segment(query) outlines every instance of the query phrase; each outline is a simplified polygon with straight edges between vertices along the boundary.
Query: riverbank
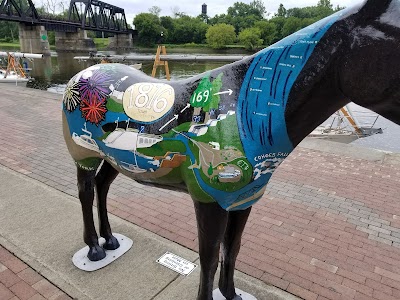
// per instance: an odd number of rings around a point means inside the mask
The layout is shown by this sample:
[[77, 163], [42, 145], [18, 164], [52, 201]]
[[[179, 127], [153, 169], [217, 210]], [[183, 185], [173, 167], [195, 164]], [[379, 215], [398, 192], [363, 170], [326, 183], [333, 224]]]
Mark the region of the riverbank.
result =
[[[247, 51], [243, 45], [228, 45], [223, 49], [217, 50], [213, 49], [206, 44], [200, 44], [191, 43], [187, 44], [164, 44], [167, 49], [172, 49], [175, 51], [181, 51], [179, 52], [190, 53], [187, 51], [191, 51], [195, 53], [205, 51], [208, 53], [218, 51], [226, 52], [228, 53], [240, 51], [242, 53], [250, 54], [255, 52]], [[108, 38], [93, 38], [97, 51], [107, 51], [108, 43], [109, 43]], [[19, 42], [8, 43], [6, 42], [0, 42], [0, 49], [7, 51], [19, 51], [20, 47]], [[141, 52], [148, 52], [155, 53], [157, 49], [157, 45], [154, 45], [154, 47], [146, 47], [135, 45], [132, 51], [137, 50]], [[50, 50], [55, 50], [55, 45], [50, 45]]]

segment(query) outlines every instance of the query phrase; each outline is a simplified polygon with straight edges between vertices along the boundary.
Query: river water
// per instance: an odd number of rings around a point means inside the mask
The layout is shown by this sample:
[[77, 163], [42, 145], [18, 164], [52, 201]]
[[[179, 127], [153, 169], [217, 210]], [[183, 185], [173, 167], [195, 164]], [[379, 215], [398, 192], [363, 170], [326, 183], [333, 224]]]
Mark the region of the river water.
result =
[[[90, 61], [79, 61], [74, 59], [74, 56], [88, 55], [87, 54], [53, 53], [53, 56], [40, 60], [34, 60], [28, 61], [28, 65], [32, 68], [31, 76], [35, 78], [35, 82], [32, 87], [46, 89], [52, 92], [62, 93], [68, 80], [78, 72], [92, 64]], [[400, 127], [383, 117], [379, 117], [373, 128], [383, 128], [383, 134], [378, 134], [365, 138], [361, 138], [351, 143], [353, 144], [391, 152], [400, 152]], [[191, 63], [170, 61], [169, 66], [172, 80], [177, 80], [193, 76], [226, 64], [222, 62], [201, 62]], [[364, 120], [364, 116], [375, 114], [352, 103], [350, 106], [356, 118], [364, 125], [372, 123], [374, 119], [373, 117], [365, 118], [369, 120]], [[191, 48], [188, 53], [183, 49], [176, 50], [172, 48], [168, 53], [201, 55], [202, 54], [216, 54], [204, 49], [197, 49], [195, 54]], [[141, 69], [147, 74], [151, 74], [152, 66], [152, 62], [144, 62]], [[160, 66], [155, 77], [165, 79], [165, 72]], [[237, 50], [224, 53], [218, 52], [218, 54], [242, 54]], [[146, 54], [153, 55], [156, 53], [147, 52], [139, 54]], [[331, 118], [322, 124], [330, 124]], [[104, 52], [104, 54], [116, 54], [112, 52]], [[138, 52], [126, 54], [131, 55], [138, 54]], [[132, 64], [135, 62], [127, 62], [127, 64]]]

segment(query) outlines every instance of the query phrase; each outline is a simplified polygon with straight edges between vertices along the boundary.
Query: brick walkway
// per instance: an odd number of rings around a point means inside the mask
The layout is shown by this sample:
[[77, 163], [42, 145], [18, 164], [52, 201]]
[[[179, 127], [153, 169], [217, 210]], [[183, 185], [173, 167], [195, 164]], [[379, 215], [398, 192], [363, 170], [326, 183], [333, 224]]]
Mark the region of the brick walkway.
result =
[[[242, 248], [238, 260], [237, 269], [305, 299], [372, 299], [391, 300], [400, 299], [400, 206], [399, 198], [400, 186], [400, 165], [361, 160], [298, 147], [275, 174], [266, 195], [254, 207], [244, 235]], [[57, 96], [33, 90], [18, 90], [18, 97], [6, 90], [0, 97], [0, 164], [73, 196], [77, 195], [75, 168], [67, 152], [61, 132], [61, 103]], [[197, 251], [195, 219], [192, 202], [187, 194], [143, 186], [120, 175], [111, 187], [109, 201], [109, 212], [189, 248]]]
[[54, 300], [66, 300], [71, 298], [48, 281], [32, 269], [1, 246], [0, 247], [0, 300], [16, 300], [20, 299], [23, 300], [27, 299], [32, 300], [43, 300], [47, 299]]

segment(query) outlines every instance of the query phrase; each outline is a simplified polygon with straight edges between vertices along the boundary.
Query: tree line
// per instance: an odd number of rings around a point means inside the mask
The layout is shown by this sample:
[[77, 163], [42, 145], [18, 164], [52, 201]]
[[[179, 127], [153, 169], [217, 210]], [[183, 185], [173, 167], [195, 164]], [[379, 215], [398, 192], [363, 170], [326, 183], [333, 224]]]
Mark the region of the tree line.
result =
[[[226, 13], [218, 14], [213, 17], [202, 14], [196, 17], [191, 17], [180, 11], [176, 6], [173, 10], [173, 16], [160, 16], [161, 10], [158, 6], [151, 7], [147, 13], [140, 13], [134, 18], [133, 23], [138, 32], [138, 43], [142, 46], [152, 46], [158, 43], [173, 44], [202, 44], [218, 49], [237, 43], [250, 50], [256, 49], [273, 43], [341, 9], [338, 5], [335, 9], [329, 0], [319, 0], [315, 6], [287, 9], [281, 3], [278, 10], [274, 15], [268, 14], [262, 0], [254, 0], [248, 4], [241, 2], [236, 2], [228, 8]], [[0, 21], [0, 42], [18, 42], [18, 23], [4, 21]], [[66, 6], [62, 6], [62, 12], [57, 14], [55, 5], [60, 6], [64, 0], [47, 0], [48, 4], [37, 9], [40, 14], [48, 14], [61, 17], [65, 17], [67, 13]], [[55, 40], [53, 32], [48, 32], [49, 42], [53, 45]], [[89, 32], [90, 37], [101, 36], [100, 32]]]
[[272, 17], [266, 10], [262, 0], [255, 0], [250, 3], [236, 2], [223, 14], [216, 15], [212, 17], [202, 14], [196, 17], [192, 17], [178, 11], [174, 11], [174, 16], [160, 16], [161, 9], [156, 6], [151, 7], [148, 13], [140, 13], [134, 18], [133, 23], [138, 32], [138, 43], [144, 46], [152, 46], [160, 42], [168, 44], [207, 44], [214, 49], [220, 49], [238, 42], [250, 50], [271, 44], [343, 8], [338, 6], [334, 8], [329, 0], [321, 0], [314, 6], [287, 9], [281, 3], [278, 10]]

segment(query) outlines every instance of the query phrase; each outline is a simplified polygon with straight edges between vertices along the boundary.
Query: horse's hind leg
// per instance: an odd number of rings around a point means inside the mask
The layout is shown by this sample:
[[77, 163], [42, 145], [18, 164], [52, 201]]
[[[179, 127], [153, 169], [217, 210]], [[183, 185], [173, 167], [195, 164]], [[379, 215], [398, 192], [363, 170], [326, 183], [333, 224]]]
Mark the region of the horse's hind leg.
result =
[[109, 222], [107, 212], [107, 195], [111, 184], [117, 176], [120, 173], [112, 167], [107, 161], [104, 161], [102, 166], [99, 171], [95, 177], [96, 188], [97, 196], [97, 206], [99, 219], [99, 223], [100, 235], [106, 240], [102, 247], [108, 250], [115, 250], [120, 246], [118, 241], [112, 234], [111, 228]]
[[77, 176], [79, 196], [82, 208], [84, 227], [84, 241], [89, 247], [88, 258], [92, 261], [97, 261], [103, 259], [106, 255], [105, 250], [99, 246], [98, 242], [98, 238], [94, 224], [93, 215], [94, 187], [95, 176], [95, 172], [93, 169], [92, 171], [84, 170], [78, 167], [77, 170]]
[[229, 212], [228, 219], [227, 228], [224, 237], [222, 245], [222, 254], [220, 275], [219, 284], [219, 288], [222, 294], [225, 298], [230, 300], [233, 299], [242, 299], [235, 294], [234, 279], [234, 272], [236, 259], [240, 249], [241, 241], [242, 234], [249, 215], [252, 207], [242, 211], [233, 211]]
[[220, 244], [222, 240], [226, 227], [228, 213], [224, 210], [216, 203], [206, 204], [195, 201], [195, 209], [198, 228], [199, 250], [200, 261], [201, 269], [199, 290], [197, 300], [212, 300], [213, 283], [216, 270], [218, 266]]

